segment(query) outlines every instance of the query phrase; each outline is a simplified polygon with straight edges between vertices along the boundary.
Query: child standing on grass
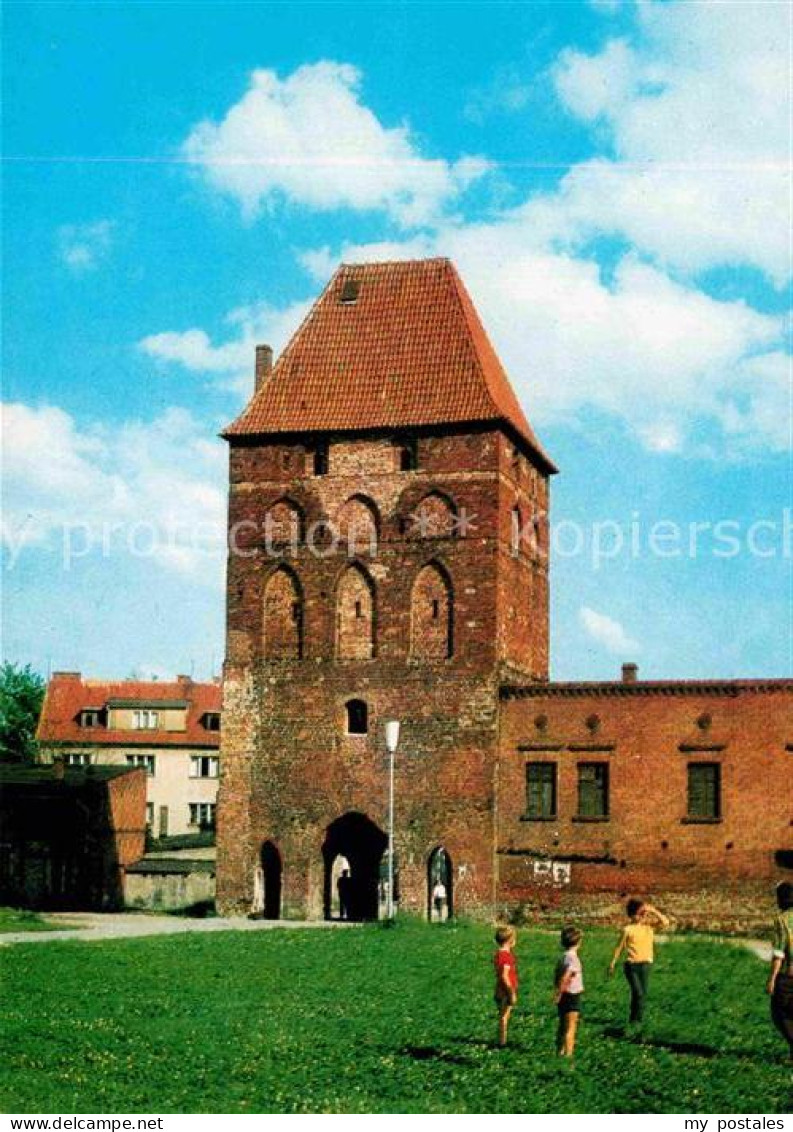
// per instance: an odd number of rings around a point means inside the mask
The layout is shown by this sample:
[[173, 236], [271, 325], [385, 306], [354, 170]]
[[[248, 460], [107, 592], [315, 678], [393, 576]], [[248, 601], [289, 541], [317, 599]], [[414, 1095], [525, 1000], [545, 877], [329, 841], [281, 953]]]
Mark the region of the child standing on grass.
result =
[[609, 966], [609, 976], [613, 975], [616, 964], [622, 952], [626, 952], [624, 971], [631, 991], [629, 1025], [640, 1026], [643, 1020], [645, 1002], [648, 992], [650, 975], [654, 959], [654, 924], [666, 929], [670, 923], [668, 918], [652, 906], [639, 899], [631, 898], [625, 908], [630, 921], [623, 930]]
[[507, 926], [498, 928], [494, 936], [498, 947], [493, 959], [496, 978], [495, 1001], [499, 1011], [498, 1040], [499, 1047], [506, 1047], [509, 1019], [517, 1000], [518, 978], [516, 958], [513, 951], [516, 941], [516, 933], [514, 928]]
[[578, 950], [583, 938], [583, 933], [575, 927], [567, 926], [561, 930], [560, 940], [564, 953], [556, 968], [554, 1000], [558, 1011], [557, 1052], [560, 1056], [573, 1057], [584, 988], [582, 964], [578, 954]]

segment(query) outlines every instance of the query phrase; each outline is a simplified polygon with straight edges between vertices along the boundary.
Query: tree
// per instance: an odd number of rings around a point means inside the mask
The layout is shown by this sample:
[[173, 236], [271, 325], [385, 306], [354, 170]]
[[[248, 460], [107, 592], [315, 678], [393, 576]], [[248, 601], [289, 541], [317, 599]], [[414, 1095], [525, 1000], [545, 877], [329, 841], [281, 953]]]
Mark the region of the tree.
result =
[[23, 666], [5, 662], [0, 668], [0, 761], [35, 762], [37, 746], [34, 736], [44, 698], [45, 682], [42, 677], [31, 669], [30, 665]]

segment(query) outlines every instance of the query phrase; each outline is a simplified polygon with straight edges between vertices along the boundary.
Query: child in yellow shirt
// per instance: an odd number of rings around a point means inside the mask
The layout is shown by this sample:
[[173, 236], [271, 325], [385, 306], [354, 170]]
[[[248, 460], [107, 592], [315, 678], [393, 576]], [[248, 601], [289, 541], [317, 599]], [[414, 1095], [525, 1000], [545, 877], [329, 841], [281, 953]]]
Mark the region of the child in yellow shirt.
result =
[[610, 964], [609, 975], [613, 975], [616, 963], [624, 950], [626, 954], [624, 969], [631, 993], [629, 1023], [639, 1025], [643, 1021], [645, 1001], [648, 993], [650, 975], [654, 959], [654, 924], [667, 929], [670, 923], [668, 918], [652, 906], [641, 900], [633, 898], [627, 902], [626, 911], [630, 922], [624, 927]]

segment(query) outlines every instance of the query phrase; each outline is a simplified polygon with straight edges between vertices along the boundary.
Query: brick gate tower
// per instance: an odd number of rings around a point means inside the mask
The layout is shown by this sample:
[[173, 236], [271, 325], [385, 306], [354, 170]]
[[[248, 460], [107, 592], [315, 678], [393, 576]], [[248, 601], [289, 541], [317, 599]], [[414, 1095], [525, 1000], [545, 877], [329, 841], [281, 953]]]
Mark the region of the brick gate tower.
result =
[[388, 797], [384, 721], [398, 718], [403, 727], [396, 762], [396, 854], [400, 907], [425, 914], [433, 880], [443, 878], [454, 912], [484, 911], [495, 904], [499, 686], [503, 681], [540, 682], [548, 680], [548, 476], [556, 470], [533, 434], [453, 265], [439, 260], [341, 266], [274, 366], [268, 347], [257, 348], [255, 395], [224, 435], [230, 444], [229, 556], [221, 786], [218, 821], [218, 901], [223, 910], [316, 918], [339, 914], [337, 877], [347, 869], [346, 911], [352, 918], [375, 918], [382, 897]]

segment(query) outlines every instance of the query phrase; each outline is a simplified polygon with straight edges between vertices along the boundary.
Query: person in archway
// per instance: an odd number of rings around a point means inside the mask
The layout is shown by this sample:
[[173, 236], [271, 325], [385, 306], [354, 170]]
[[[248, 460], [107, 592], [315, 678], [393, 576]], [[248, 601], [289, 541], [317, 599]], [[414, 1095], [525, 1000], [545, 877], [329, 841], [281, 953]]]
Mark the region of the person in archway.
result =
[[351, 902], [352, 898], [353, 880], [349, 868], [346, 868], [342, 870], [337, 882], [337, 888], [339, 904], [339, 911], [340, 919], [348, 921], [351, 917]]
[[447, 891], [442, 879], [438, 877], [432, 891], [431, 897], [433, 913], [433, 917], [436, 921], [441, 922], [447, 918]]
[[775, 921], [771, 966], [771, 970], [766, 989], [771, 1001], [771, 1015], [775, 1026], [788, 1044], [789, 1059], [793, 1062], [793, 882], [782, 882], [777, 887], [776, 892], [779, 914]]

